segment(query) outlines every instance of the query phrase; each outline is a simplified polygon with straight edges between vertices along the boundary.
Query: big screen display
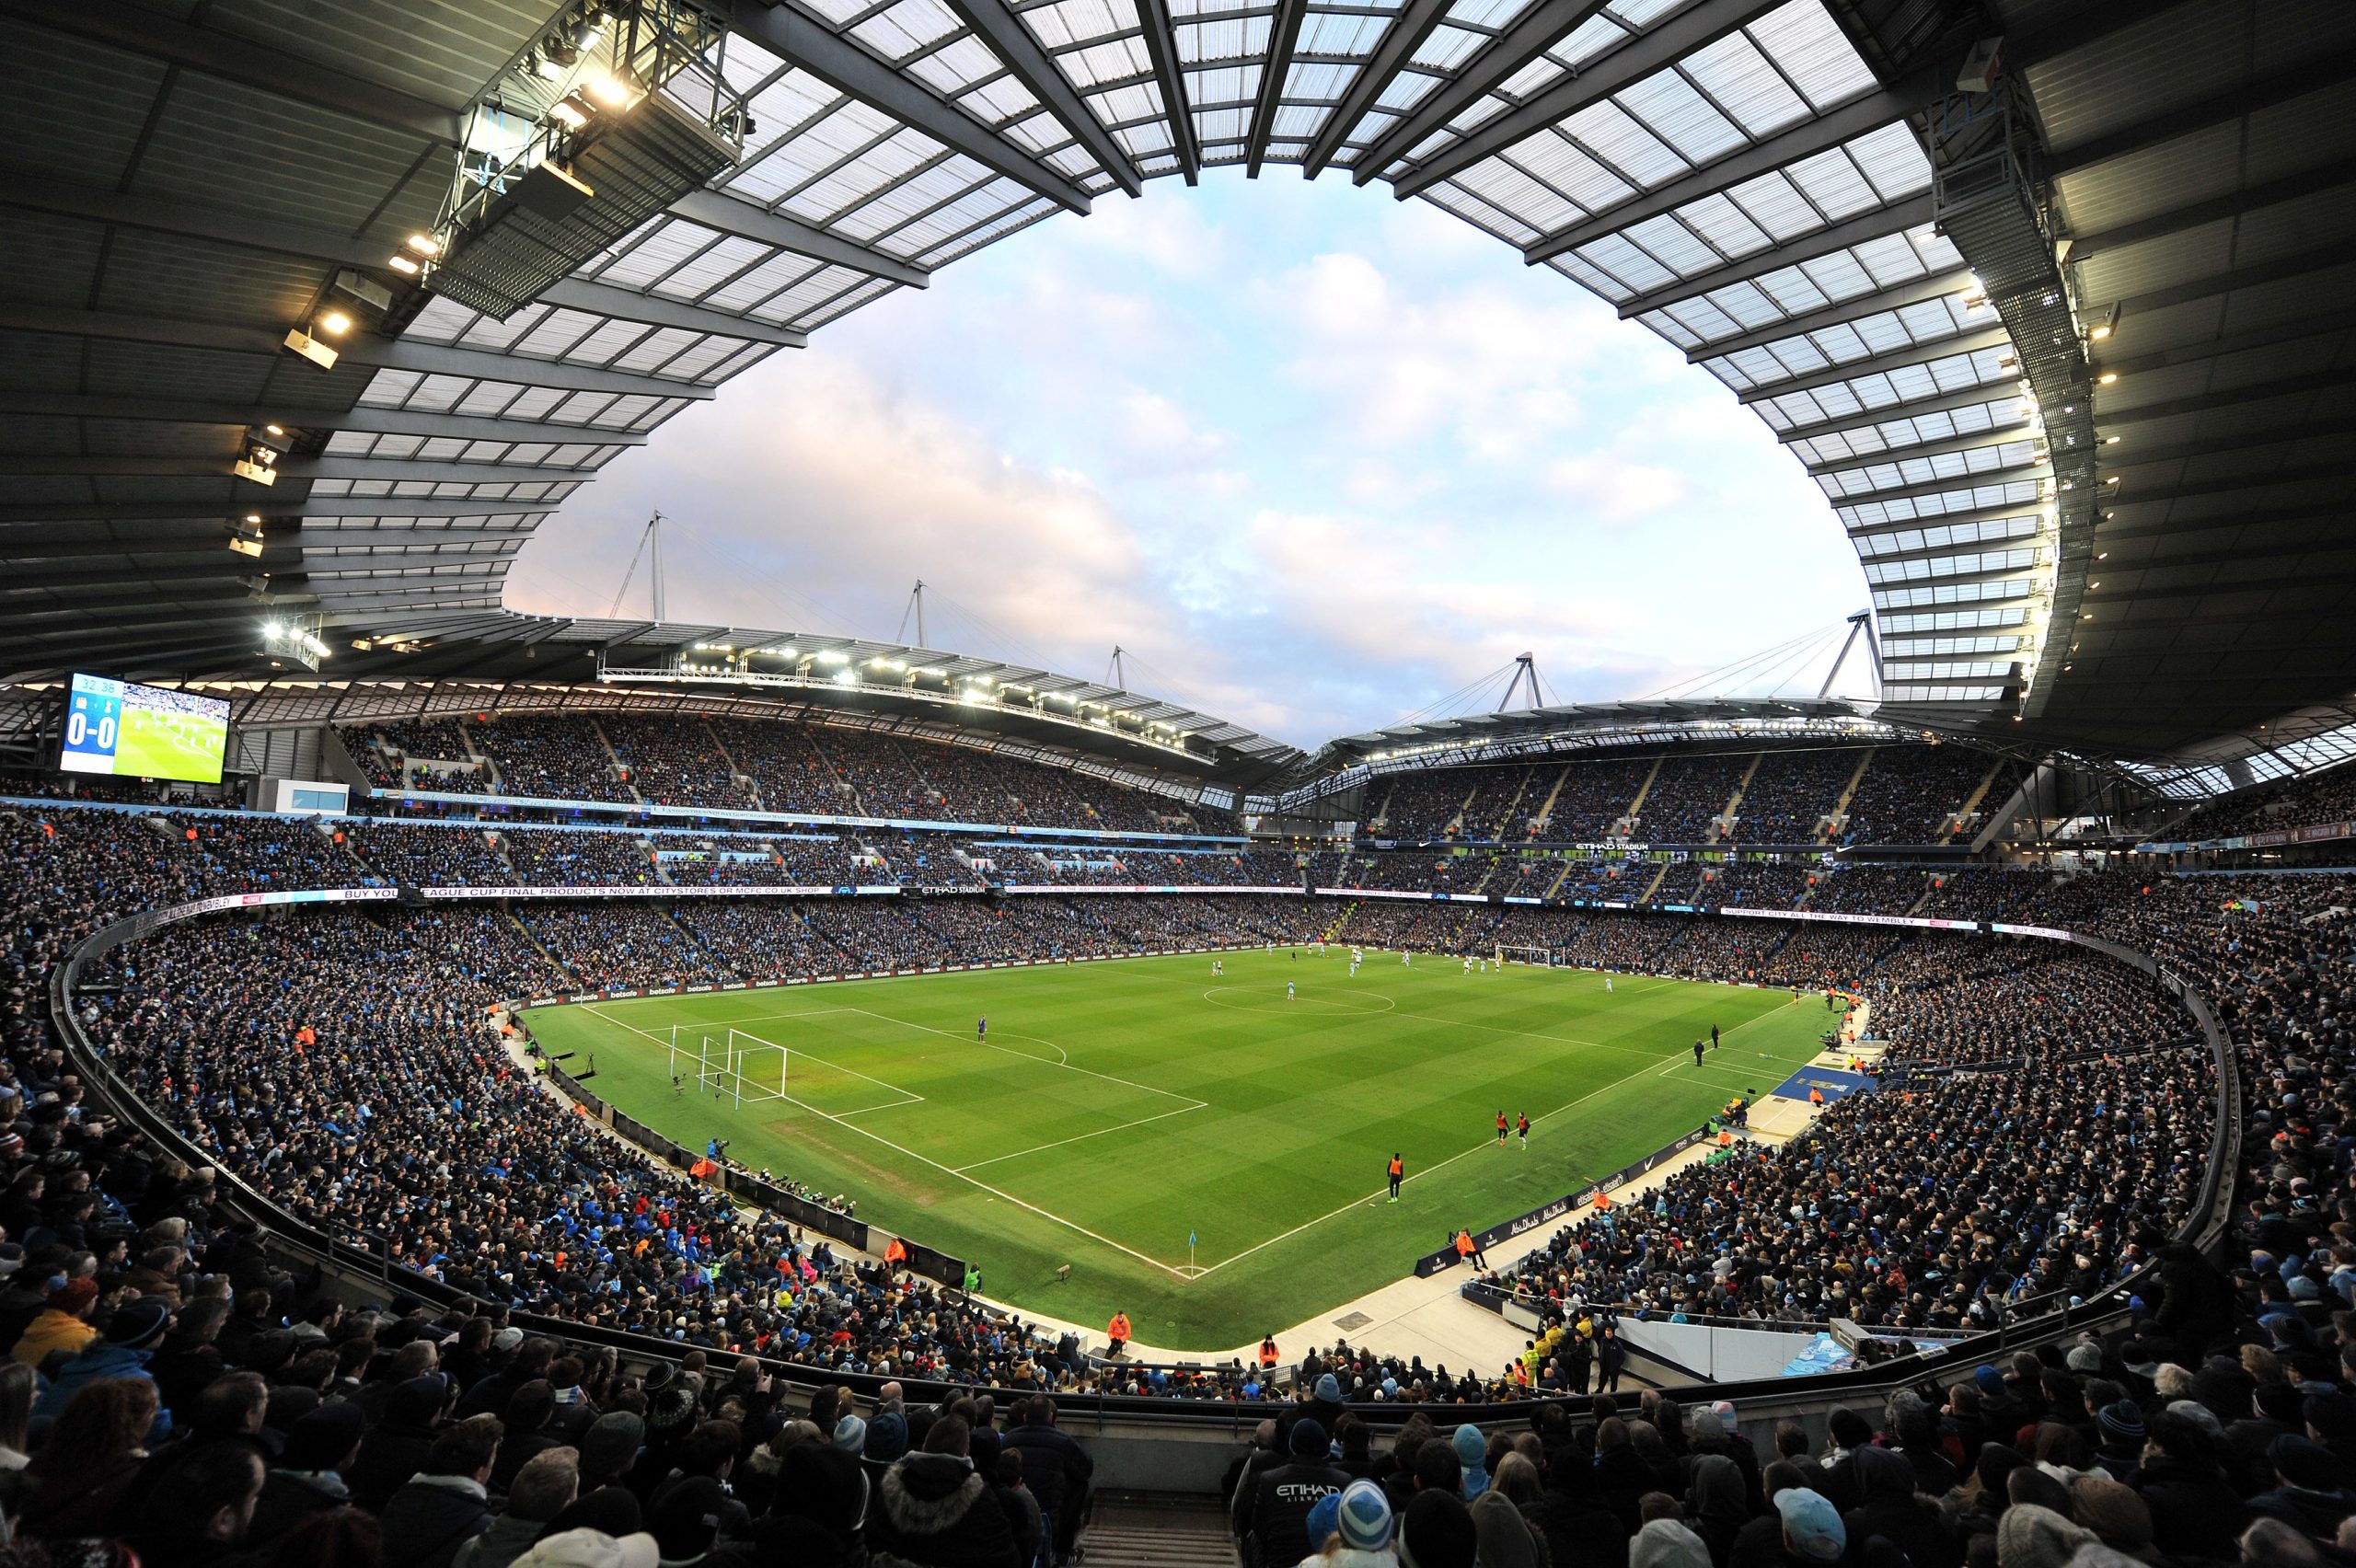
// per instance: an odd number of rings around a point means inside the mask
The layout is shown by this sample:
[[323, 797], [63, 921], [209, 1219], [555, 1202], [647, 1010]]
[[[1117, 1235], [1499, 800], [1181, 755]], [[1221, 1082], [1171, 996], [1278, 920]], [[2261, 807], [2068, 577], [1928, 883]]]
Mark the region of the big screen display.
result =
[[76, 673], [72, 677], [60, 762], [62, 770], [124, 777], [216, 783], [222, 778], [230, 707], [225, 700]]

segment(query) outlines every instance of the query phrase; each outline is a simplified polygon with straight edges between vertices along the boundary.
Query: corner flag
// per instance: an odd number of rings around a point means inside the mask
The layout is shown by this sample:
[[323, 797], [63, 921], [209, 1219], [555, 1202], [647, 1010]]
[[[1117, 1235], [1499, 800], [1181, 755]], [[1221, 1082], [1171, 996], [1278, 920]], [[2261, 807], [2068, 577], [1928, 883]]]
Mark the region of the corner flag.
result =
[[1197, 1237], [1195, 1231], [1190, 1228], [1188, 1244], [1191, 1248], [1197, 1245]]

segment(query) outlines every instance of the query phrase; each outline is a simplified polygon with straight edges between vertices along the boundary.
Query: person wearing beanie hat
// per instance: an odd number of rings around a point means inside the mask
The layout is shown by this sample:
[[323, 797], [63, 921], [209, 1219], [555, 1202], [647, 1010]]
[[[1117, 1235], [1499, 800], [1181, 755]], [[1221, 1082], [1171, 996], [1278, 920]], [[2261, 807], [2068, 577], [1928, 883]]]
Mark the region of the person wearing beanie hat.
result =
[[[149, 1367], [154, 1350], [170, 1323], [170, 1314], [159, 1305], [138, 1301], [118, 1310], [106, 1335], [86, 1342], [81, 1350], [53, 1374], [49, 1386], [35, 1405], [36, 1416], [58, 1416], [82, 1388], [99, 1380], [128, 1379], [154, 1382]], [[172, 1428], [172, 1412], [159, 1407], [148, 1437], [152, 1445], [168, 1435]]]
[[2073, 1521], [2095, 1533], [2105, 1545], [2129, 1556], [2157, 1561], [2153, 1550], [2153, 1524], [2149, 1507], [2136, 1492], [2107, 1476], [2090, 1474], [2080, 1478], [2071, 1488]]
[[634, 1465], [644, 1440], [644, 1421], [633, 1412], [615, 1411], [603, 1413], [591, 1423], [579, 1446], [581, 1485], [584, 1493], [619, 1482]]
[[2072, 1346], [2065, 1358], [2065, 1366], [2070, 1372], [2085, 1376], [2098, 1375], [2102, 1369], [2103, 1356], [2101, 1347], [2091, 1340], [2085, 1340]]
[[576, 1529], [588, 1529], [620, 1538], [641, 1532], [644, 1523], [643, 1509], [635, 1494], [620, 1486], [606, 1486], [584, 1492], [562, 1510], [540, 1530], [537, 1539], [546, 1539]]
[[1304, 1415], [1295, 1421], [1287, 1437], [1288, 1459], [1276, 1465], [1264, 1462], [1252, 1472], [1253, 1493], [1246, 1510], [1240, 1497], [1236, 1516], [1242, 1537], [1242, 1560], [1247, 1568], [1291, 1568], [1322, 1546], [1322, 1540], [1310, 1539], [1309, 1517], [1322, 1498], [1341, 1493], [1353, 1478], [1328, 1461], [1329, 1441], [1325, 1429], [1314, 1418]]
[[653, 1505], [648, 1524], [659, 1548], [663, 1565], [694, 1565], [705, 1562], [712, 1551], [732, 1500], [721, 1482], [707, 1475], [686, 1479], [665, 1492]]
[[1395, 1520], [1391, 1505], [1380, 1483], [1359, 1478], [1335, 1497], [1334, 1528], [1339, 1539], [1338, 1549], [1326, 1551], [1322, 1557], [1304, 1561], [1322, 1562], [1325, 1568], [1393, 1568], [1399, 1560], [1392, 1549]]
[[830, 1439], [836, 1447], [856, 1458], [864, 1452], [869, 1429], [866, 1422], [856, 1414], [844, 1413], [835, 1426]]
[[2094, 1456], [2094, 1465], [2115, 1480], [2132, 1484], [2140, 1469], [2147, 1432], [2141, 1408], [2130, 1400], [2122, 1399], [2102, 1407], [2096, 1414], [2101, 1442]]
[[17, 1342], [12, 1354], [17, 1361], [38, 1370], [52, 1354], [61, 1350], [75, 1355], [98, 1337], [98, 1332], [87, 1320], [98, 1297], [97, 1285], [90, 1279], [72, 1279], [48, 1292], [43, 1309], [32, 1319]]
[[906, 1417], [901, 1412], [888, 1409], [880, 1412], [872, 1422], [869, 1423], [863, 1439], [862, 1454], [865, 1458], [885, 1465], [895, 1462], [908, 1451], [908, 1432]]
[[1462, 1424], [1456, 1428], [1450, 1438], [1450, 1447], [1462, 1471], [1461, 1494], [1469, 1503], [1479, 1496], [1489, 1485], [1489, 1477], [1485, 1468], [1486, 1439], [1478, 1428], [1469, 1424]]
[[2097, 1541], [2094, 1532], [2079, 1527], [2053, 1509], [2032, 1504], [2015, 1504], [2005, 1510], [1997, 1523], [1998, 1568], [2066, 1568], [2080, 1546]]
[[2356, 1511], [2356, 1496], [2345, 1489], [2342, 1470], [2329, 1450], [2302, 1435], [2287, 1435], [2273, 1439], [2265, 1455], [2276, 1479], [2275, 1487], [2249, 1499], [2249, 1510], [2255, 1516], [2277, 1518], [2318, 1539], [2332, 1540], [2341, 1521]]
[[283, 1448], [269, 1470], [242, 1545], [260, 1558], [269, 1555], [266, 1549], [314, 1516], [347, 1505], [351, 1496], [341, 1472], [355, 1461], [366, 1423], [358, 1405], [338, 1400], [317, 1407], [290, 1424]]
[[1786, 1489], [1775, 1494], [1774, 1505], [1783, 1526], [1783, 1539], [1786, 1550], [1798, 1559], [1814, 1562], [1838, 1562], [1845, 1551], [1848, 1539], [1841, 1516], [1823, 1495], [1805, 1487]]
[[2212, 1412], [2195, 1401], [2182, 1399], [2149, 1420], [2146, 1456], [2135, 1484], [2151, 1515], [2155, 1539], [2169, 1540], [2171, 1556], [2233, 1561], [2238, 1554], [2236, 1539], [2248, 1516], [2243, 1499], [2226, 1480], [2216, 1460], [2219, 1426]]
[[1320, 1562], [1324, 1546], [1335, 1535], [1342, 1493], [1328, 1493], [1319, 1499], [1309, 1514], [1305, 1528], [1306, 1537], [1311, 1547], [1311, 1552], [1303, 1562]]
[[[1401, 1568], [1474, 1568], [1477, 1559], [1477, 1532], [1468, 1507], [1460, 1496], [1432, 1489], [1417, 1493], [1401, 1518], [1398, 1532]], [[1705, 1549], [1701, 1551], [1699, 1562], [1680, 1563], [1675, 1568], [1709, 1568]], [[1632, 1553], [1632, 1568], [1648, 1568], [1635, 1562]]]
[[513, 1562], [514, 1568], [659, 1568], [660, 1551], [654, 1536], [641, 1532], [618, 1537], [595, 1528], [572, 1528], [542, 1539]]

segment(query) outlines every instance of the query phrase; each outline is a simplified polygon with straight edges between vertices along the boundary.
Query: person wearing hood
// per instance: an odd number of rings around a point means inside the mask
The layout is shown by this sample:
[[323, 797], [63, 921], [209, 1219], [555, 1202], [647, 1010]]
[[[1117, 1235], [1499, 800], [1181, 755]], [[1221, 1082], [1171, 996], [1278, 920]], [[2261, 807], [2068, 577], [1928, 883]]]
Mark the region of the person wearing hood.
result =
[[2063, 1514], [2041, 1505], [2016, 1503], [2005, 1510], [1997, 1528], [1999, 1568], [2066, 1568], [2081, 1546], [2098, 1543], [2096, 1535], [2071, 1522]]
[[2340, 1521], [2356, 1512], [2356, 1495], [2346, 1490], [2339, 1462], [2325, 1447], [2301, 1435], [2288, 1435], [2277, 1437], [2266, 1450], [2276, 1481], [2273, 1488], [2248, 1500], [2252, 1515], [2277, 1518], [2320, 1540], [2333, 1540]]
[[1684, 1501], [1687, 1521], [1707, 1548], [1715, 1568], [1727, 1568], [1735, 1537], [1749, 1516], [1748, 1495], [1740, 1469], [1731, 1458], [1722, 1452], [1703, 1451], [1692, 1455], [1688, 1461], [1689, 1480]]
[[1522, 1504], [1538, 1500], [1540, 1489], [1537, 1469], [1529, 1457], [1510, 1452], [1501, 1458], [1491, 1482], [1471, 1505], [1470, 1511], [1477, 1534], [1479, 1560], [1484, 1568], [1549, 1568], [1550, 1551], [1542, 1530], [1524, 1516]]
[[1550, 1560], [1562, 1568], [1626, 1568], [1629, 1531], [1604, 1504], [1590, 1458], [1567, 1447], [1549, 1458], [1543, 1479], [1545, 1483], [1536, 1502], [1522, 1504], [1522, 1513], [1538, 1528], [1548, 1547]]
[[1886, 1539], [1904, 1553], [1914, 1568], [1960, 1568], [1961, 1554], [1949, 1533], [1942, 1528], [1935, 1507], [1915, 1491], [1915, 1470], [1900, 1452], [1868, 1446], [1849, 1455], [1849, 1469], [1860, 1500], [1842, 1516], [1848, 1568], [1864, 1568], [1866, 1544], [1877, 1538]]
[[1713, 1568], [1707, 1544], [1686, 1523], [1677, 1519], [1657, 1518], [1646, 1523], [1630, 1544], [1630, 1568]]
[[1307, 1520], [1321, 1498], [1345, 1490], [1352, 1478], [1328, 1461], [1329, 1443], [1324, 1430], [1314, 1419], [1305, 1416], [1295, 1422], [1288, 1438], [1287, 1463], [1259, 1466], [1252, 1478], [1253, 1493], [1247, 1510], [1240, 1496], [1238, 1517], [1244, 1522], [1242, 1554], [1248, 1568], [1286, 1568], [1310, 1554], [1316, 1543], [1308, 1539]]
[[1458, 1425], [1451, 1437], [1451, 1447], [1461, 1470], [1461, 1493], [1469, 1503], [1479, 1497], [1491, 1482], [1485, 1465], [1486, 1439], [1478, 1428], [1469, 1424]]
[[1021, 1568], [1013, 1536], [1003, 1509], [989, 1494], [988, 1483], [972, 1469], [969, 1427], [962, 1416], [939, 1416], [928, 1430], [922, 1450], [886, 1470], [876, 1488], [867, 1519], [866, 1539], [871, 1551], [930, 1568]]
[[1370, 1480], [1359, 1479], [1335, 1495], [1333, 1536], [1322, 1547], [1301, 1559], [1298, 1568], [1399, 1568], [1400, 1559], [1393, 1544], [1395, 1519], [1391, 1505], [1381, 1487]]
[[1595, 1476], [1604, 1503], [1620, 1521], [1623, 1529], [1633, 1535], [1642, 1526], [1641, 1501], [1644, 1495], [1658, 1489], [1655, 1475], [1634, 1449], [1628, 1423], [1614, 1415], [1602, 1420], [1596, 1428]]
[[797, 1564], [797, 1568], [839, 1568], [864, 1560], [860, 1532], [872, 1494], [866, 1474], [858, 1463], [825, 1443], [812, 1440], [793, 1444], [780, 1458], [769, 1513], [755, 1526], [756, 1541], [765, 1561]]
[[52, 1354], [62, 1350], [75, 1355], [98, 1337], [98, 1331], [87, 1320], [99, 1295], [95, 1281], [84, 1278], [69, 1281], [47, 1292], [43, 1307], [16, 1340], [12, 1354], [17, 1360], [38, 1370]]

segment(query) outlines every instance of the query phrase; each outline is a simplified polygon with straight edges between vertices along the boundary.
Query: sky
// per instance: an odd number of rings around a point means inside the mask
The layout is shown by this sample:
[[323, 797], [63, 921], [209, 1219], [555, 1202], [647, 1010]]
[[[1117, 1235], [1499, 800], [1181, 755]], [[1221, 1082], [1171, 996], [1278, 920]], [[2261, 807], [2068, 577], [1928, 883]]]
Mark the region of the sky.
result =
[[[1494, 705], [1514, 655], [1533, 652], [1549, 698], [1565, 703], [1642, 697], [1840, 622], [1868, 602], [1861, 571], [1819, 491], [1730, 390], [1603, 302], [1438, 208], [1346, 182], [1215, 169], [1193, 190], [1170, 179], [1035, 225], [780, 351], [613, 462], [526, 546], [509, 580], [509, 606], [539, 614], [607, 614], [649, 513], [664, 512], [668, 619], [914, 641], [909, 590], [924, 580], [930, 646], [1104, 680], [1117, 643], [1129, 686], [1307, 747], [1422, 712]], [[1783, 687], [1814, 693], [1830, 647]], [[623, 613], [647, 613], [642, 570]], [[1494, 674], [1485, 704], [1461, 692]]]

